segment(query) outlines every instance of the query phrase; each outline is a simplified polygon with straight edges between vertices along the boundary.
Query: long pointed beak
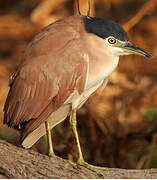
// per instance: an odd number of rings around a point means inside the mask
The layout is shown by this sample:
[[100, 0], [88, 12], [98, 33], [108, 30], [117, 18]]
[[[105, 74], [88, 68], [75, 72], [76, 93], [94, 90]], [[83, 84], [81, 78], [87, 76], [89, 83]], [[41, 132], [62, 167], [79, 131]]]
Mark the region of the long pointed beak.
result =
[[149, 53], [142, 49], [136, 46], [129, 42], [124, 43], [121, 47], [121, 48], [125, 49], [125, 51], [131, 54], [135, 54], [149, 58], [153, 58], [153, 56]]

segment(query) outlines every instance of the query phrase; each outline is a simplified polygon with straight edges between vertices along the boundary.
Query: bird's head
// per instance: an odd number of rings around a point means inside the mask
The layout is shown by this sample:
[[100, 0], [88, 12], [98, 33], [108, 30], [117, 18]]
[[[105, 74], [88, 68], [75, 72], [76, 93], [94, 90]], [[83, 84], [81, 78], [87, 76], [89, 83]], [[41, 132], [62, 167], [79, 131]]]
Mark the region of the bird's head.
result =
[[95, 34], [97, 36], [102, 39], [104, 39], [105, 47], [107, 48], [107, 52], [112, 56], [117, 56], [124, 55], [135, 54], [146, 57], [150, 58], [154, 57], [153, 56], [144, 50], [134, 45], [129, 41], [127, 33], [124, 30], [120, 25], [112, 21], [106, 19], [98, 18], [94, 18], [86, 16], [84, 16], [83, 19], [86, 31], [89, 33]]

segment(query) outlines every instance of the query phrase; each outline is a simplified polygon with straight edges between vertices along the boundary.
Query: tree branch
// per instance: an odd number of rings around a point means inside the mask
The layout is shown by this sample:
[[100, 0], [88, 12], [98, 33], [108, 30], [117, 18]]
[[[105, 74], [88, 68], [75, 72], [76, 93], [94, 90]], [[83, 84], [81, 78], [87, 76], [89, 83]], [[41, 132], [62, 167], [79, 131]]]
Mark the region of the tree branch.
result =
[[[32, 150], [27, 150], [13, 145], [5, 141], [1, 140], [0, 141], [0, 178], [99, 178], [99, 176], [95, 173], [83, 167], [81, 167], [77, 169], [75, 169], [68, 163], [63, 162], [38, 153]], [[110, 168], [105, 171], [101, 171], [103, 178], [157, 178], [157, 169], [139, 170], [130, 170], [120, 169]]]

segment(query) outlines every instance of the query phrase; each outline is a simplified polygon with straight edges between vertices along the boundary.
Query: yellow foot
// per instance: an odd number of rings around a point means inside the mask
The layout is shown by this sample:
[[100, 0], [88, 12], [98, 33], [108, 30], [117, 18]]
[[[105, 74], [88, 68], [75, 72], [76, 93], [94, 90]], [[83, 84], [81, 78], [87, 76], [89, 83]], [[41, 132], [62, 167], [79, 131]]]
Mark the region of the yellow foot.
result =
[[54, 158], [58, 160], [60, 160], [64, 162], [69, 163], [76, 169], [78, 168], [78, 167], [77, 163], [75, 163], [69, 160], [67, 160], [55, 155], [54, 153], [49, 153], [49, 156]]
[[83, 160], [82, 159], [78, 159], [77, 163], [80, 165], [85, 167], [89, 169], [94, 172], [95, 172], [99, 175], [103, 175], [98, 171], [101, 170], [107, 170], [107, 168], [96, 166], [89, 164]]

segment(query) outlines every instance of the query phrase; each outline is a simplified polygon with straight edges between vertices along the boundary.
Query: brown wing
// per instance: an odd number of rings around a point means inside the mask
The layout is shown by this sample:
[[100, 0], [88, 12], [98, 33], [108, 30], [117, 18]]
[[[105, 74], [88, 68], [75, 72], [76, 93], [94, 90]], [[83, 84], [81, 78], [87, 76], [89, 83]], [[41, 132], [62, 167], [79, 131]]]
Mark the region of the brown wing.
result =
[[[80, 42], [79, 35], [73, 28], [63, 21], [59, 21], [58, 24], [51, 25], [47, 28], [42, 31], [30, 44], [26, 49], [22, 58], [22, 62], [18, 69], [10, 86], [10, 90], [8, 95], [4, 109], [4, 123], [5, 123], [12, 127], [18, 127], [18, 126], [28, 122], [30, 126], [27, 130], [27, 134], [34, 130], [36, 128], [42, 123], [47, 120], [48, 116], [54, 111], [58, 109], [65, 101], [67, 99], [74, 89], [78, 89], [79, 94], [83, 91], [85, 84], [88, 64], [86, 59], [84, 59], [84, 52]], [[60, 39], [57, 33], [58, 40], [56, 37], [57, 29], [63, 39]], [[64, 25], [64, 30], [63, 30], [65, 38], [62, 35], [62, 30], [59, 28]], [[50, 47], [44, 44], [49, 43]], [[53, 41], [55, 45], [53, 49]]]
[[[22, 123], [38, 117], [49, 103], [51, 102], [53, 97], [58, 93], [58, 90], [55, 82], [57, 77], [53, 76], [52, 77], [48, 79], [48, 74], [50, 74], [50, 69], [47, 69], [47, 71], [43, 72], [39, 69], [41, 65], [32, 65], [32, 63], [22, 67], [16, 75], [15, 78], [12, 83], [11, 86], [6, 102], [4, 109], [4, 123], [6, 123], [11, 127], [16, 127], [20, 125]], [[39, 61], [42, 60], [38, 58]]]

